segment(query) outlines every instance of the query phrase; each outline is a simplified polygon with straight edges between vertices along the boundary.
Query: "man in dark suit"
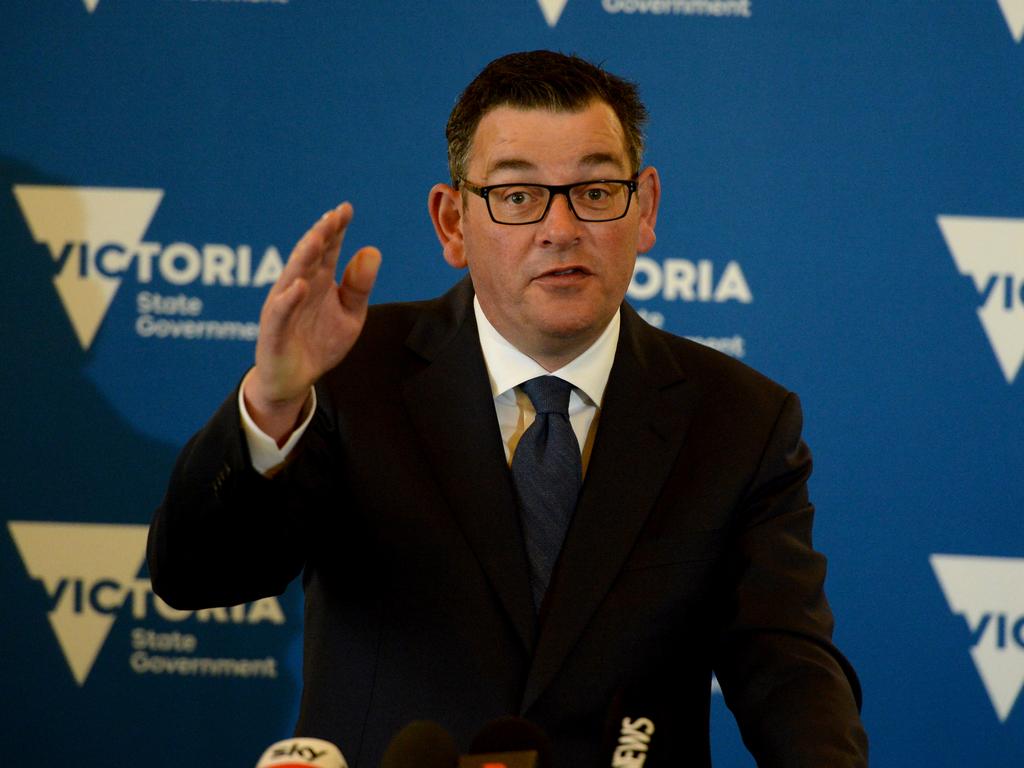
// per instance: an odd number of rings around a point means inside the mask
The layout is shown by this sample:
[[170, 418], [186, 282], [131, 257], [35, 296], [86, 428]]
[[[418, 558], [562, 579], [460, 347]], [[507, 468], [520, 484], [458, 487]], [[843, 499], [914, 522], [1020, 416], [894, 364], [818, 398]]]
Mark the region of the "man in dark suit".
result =
[[[752, 755], [764, 766], [863, 766], [867, 755], [855, 673], [831, 642], [832, 618], [823, 593], [825, 559], [811, 548], [810, 466], [796, 396], [730, 358], [650, 327], [623, 301], [637, 255], [652, 248], [661, 186], [655, 168], [641, 168], [643, 108], [632, 85], [575, 57], [536, 52], [506, 56], [489, 64], [460, 97], [447, 126], [452, 182], [431, 189], [429, 208], [447, 262], [470, 273], [446, 295], [428, 302], [366, 307], [381, 255], [372, 247], [357, 251], [335, 284], [340, 242], [353, 211], [347, 203], [325, 215], [299, 242], [264, 305], [254, 367], [209, 423], [184, 449], [150, 533], [149, 561], [155, 592], [180, 609], [230, 604], [278, 593], [302, 571], [306, 593], [304, 690], [298, 732], [336, 741], [356, 766], [375, 766], [394, 732], [413, 719], [436, 719], [465, 744], [485, 720], [520, 713], [548, 731], [558, 766], [608, 765], [623, 719], [648, 718], [655, 726], [648, 753], [654, 764], [709, 765], [709, 684], [714, 669]], [[522, 466], [541, 425], [572, 443], [571, 521], [556, 525], [535, 517]], [[552, 375], [572, 384], [560, 413], [537, 405], [529, 380]], [[626, 750], [617, 765], [637, 765], [644, 752]], [[556, 475], [549, 496], [566, 496]], [[530, 470], [544, 473], [549, 454]]]

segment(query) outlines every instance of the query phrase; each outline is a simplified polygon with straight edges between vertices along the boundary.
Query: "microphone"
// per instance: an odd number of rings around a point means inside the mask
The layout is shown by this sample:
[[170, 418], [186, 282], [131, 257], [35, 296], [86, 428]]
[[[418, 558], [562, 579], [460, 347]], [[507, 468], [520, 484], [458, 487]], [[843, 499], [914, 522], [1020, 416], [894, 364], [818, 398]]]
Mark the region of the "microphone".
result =
[[335, 745], [322, 739], [302, 737], [295, 737], [274, 743], [265, 751], [255, 768], [348, 768], [347, 762]]
[[453, 738], [442, 726], [430, 721], [414, 721], [402, 729], [392, 740], [384, 754], [380, 768], [456, 768], [458, 764], [458, 751]]
[[550, 740], [539, 726], [522, 718], [511, 716], [505, 716], [489, 722], [481, 729], [471, 743], [470, 754], [459, 758], [458, 768], [547, 768], [550, 764]]
[[659, 748], [653, 750], [654, 760], [652, 764], [652, 737], [655, 732], [655, 724], [668, 711], [659, 697], [649, 695], [646, 688], [643, 695], [638, 695], [636, 688], [620, 688], [614, 697], [608, 711], [605, 734], [605, 747], [610, 755], [609, 768], [642, 768], [646, 763], [648, 767], [666, 764], [662, 755], [668, 742], [662, 746], [663, 739], [659, 737]]
[[640, 768], [650, 755], [651, 738], [655, 730], [654, 722], [649, 718], [640, 716], [632, 717], [627, 715], [621, 719], [619, 726], [619, 733], [617, 742], [612, 753], [611, 768]]

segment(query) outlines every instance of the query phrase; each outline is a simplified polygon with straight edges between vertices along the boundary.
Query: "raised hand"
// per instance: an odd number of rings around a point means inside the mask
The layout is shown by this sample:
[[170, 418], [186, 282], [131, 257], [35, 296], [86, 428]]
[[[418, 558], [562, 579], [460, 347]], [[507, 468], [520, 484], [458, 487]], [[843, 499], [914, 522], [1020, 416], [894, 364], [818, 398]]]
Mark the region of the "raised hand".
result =
[[346, 266], [340, 282], [335, 282], [336, 268], [345, 231], [354, 214], [350, 203], [344, 203], [327, 213], [307, 231], [294, 248], [282, 273], [271, 289], [261, 310], [255, 369], [246, 377], [244, 395], [249, 414], [262, 431], [280, 442], [293, 430], [311, 386], [321, 375], [341, 361], [356, 342], [365, 321], [368, 300], [381, 260], [380, 252], [374, 247], [364, 247], [355, 253]]

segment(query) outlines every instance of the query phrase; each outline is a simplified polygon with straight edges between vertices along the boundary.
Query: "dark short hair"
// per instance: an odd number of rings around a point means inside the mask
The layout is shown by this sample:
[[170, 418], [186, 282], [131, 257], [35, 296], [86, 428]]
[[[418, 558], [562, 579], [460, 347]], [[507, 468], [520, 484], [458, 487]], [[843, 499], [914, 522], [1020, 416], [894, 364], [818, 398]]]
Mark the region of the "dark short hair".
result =
[[544, 50], [508, 54], [490, 62], [463, 91], [450, 115], [446, 128], [449, 168], [453, 185], [457, 187], [464, 178], [474, 135], [480, 121], [491, 109], [502, 106], [526, 109], [545, 109], [558, 112], [575, 112], [583, 110], [594, 100], [606, 102], [615, 113], [624, 131], [627, 154], [633, 174], [639, 171], [643, 153], [643, 126], [647, 119], [647, 111], [640, 99], [636, 85], [576, 56]]

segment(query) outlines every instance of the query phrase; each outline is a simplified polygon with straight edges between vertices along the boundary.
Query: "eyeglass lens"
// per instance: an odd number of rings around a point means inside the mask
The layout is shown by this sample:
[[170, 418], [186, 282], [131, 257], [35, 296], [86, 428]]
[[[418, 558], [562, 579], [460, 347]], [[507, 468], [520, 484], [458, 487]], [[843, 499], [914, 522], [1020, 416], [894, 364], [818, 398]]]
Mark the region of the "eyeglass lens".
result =
[[[490, 189], [488, 200], [492, 216], [501, 223], [526, 223], [539, 220], [547, 209], [550, 193], [546, 187], [526, 185], [503, 185]], [[568, 193], [571, 207], [580, 219], [597, 221], [619, 218], [625, 213], [629, 198], [629, 188], [627, 184], [616, 182], [588, 182], [571, 187]]]

